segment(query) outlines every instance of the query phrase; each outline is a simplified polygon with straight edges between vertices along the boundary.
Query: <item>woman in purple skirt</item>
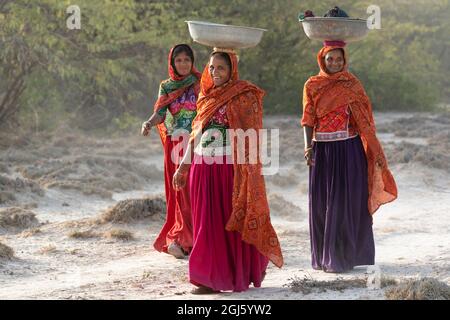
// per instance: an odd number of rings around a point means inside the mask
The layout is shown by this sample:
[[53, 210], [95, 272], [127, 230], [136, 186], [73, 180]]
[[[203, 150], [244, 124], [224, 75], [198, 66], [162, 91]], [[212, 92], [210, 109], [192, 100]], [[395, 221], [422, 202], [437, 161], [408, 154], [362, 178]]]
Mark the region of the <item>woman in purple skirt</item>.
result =
[[312, 268], [329, 272], [346, 272], [359, 265], [373, 265], [375, 261], [375, 250], [372, 226], [372, 215], [380, 205], [394, 200], [397, 196], [396, 184], [387, 166], [386, 159], [376, 136], [371, 104], [359, 80], [347, 70], [348, 60], [344, 49], [345, 43], [334, 42], [325, 44], [317, 56], [320, 69], [319, 74], [310, 78], [305, 84], [303, 94], [303, 114], [301, 122], [305, 135], [305, 158], [310, 169], [309, 194], [309, 214], [312, 263]]

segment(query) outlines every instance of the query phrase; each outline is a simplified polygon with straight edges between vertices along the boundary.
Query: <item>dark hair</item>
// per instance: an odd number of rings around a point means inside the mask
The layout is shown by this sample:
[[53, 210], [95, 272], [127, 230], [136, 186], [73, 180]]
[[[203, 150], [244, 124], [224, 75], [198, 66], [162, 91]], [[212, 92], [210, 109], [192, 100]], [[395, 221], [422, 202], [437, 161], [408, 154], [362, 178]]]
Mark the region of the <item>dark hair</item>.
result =
[[342, 55], [344, 58], [345, 60], [345, 52], [343, 48], [337, 48], [330, 51], [338, 50], [341, 51]]
[[194, 55], [192, 50], [189, 45], [185, 44], [180, 44], [176, 46], [175, 45], [173, 52], [172, 51], [171, 63], [172, 67], [175, 71], [178, 75], [178, 73], [175, 66], [175, 59], [179, 54], [184, 53], [191, 58], [192, 64], [194, 64]]
[[347, 13], [343, 10], [336, 6], [335, 7], [331, 9], [325, 13], [324, 17], [349, 17]]
[[344, 61], [344, 65], [346, 63], [345, 52], [346, 51], [342, 48], [337, 48], [335, 49], [329, 51], [329, 52], [337, 50], [341, 51]]
[[227, 53], [223, 52], [214, 52], [212, 53], [211, 53], [210, 57], [217, 55], [222, 58], [226, 62], [230, 69], [230, 70], [232, 69], [232, 65], [230, 57]]

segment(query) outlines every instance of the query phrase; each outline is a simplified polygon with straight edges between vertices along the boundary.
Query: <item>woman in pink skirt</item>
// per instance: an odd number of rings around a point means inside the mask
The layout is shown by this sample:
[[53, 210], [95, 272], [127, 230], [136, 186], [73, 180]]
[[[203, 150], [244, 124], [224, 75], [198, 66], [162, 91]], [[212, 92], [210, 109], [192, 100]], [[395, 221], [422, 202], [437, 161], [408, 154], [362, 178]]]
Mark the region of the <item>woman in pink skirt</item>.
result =
[[[193, 246], [189, 260], [189, 272], [190, 282], [197, 286], [192, 293], [197, 294], [231, 291], [239, 292], [247, 290], [252, 282], [255, 287], [261, 286], [269, 260], [279, 267], [284, 263], [277, 236], [271, 224], [261, 163], [258, 152], [258, 142], [239, 145], [231, 137], [230, 130], [257, 130], [262, 128], [262, 99], [265, 92], [249, 82], [239, 80], [237, 68], [237, 56], [233, 53], [219, 52], [215, 51], [203, 72], [201, 82], [201, 90], [197, 104], [197, 115], [194, 120], [190, 143], [183, 159], [173, 178], [174, 188], [181, 188], [186, 185], [190, 168], [190, 189], [193, 231]], [[256, 147], [257, 160], [251, 163], [250, 158], [252, 146]]]

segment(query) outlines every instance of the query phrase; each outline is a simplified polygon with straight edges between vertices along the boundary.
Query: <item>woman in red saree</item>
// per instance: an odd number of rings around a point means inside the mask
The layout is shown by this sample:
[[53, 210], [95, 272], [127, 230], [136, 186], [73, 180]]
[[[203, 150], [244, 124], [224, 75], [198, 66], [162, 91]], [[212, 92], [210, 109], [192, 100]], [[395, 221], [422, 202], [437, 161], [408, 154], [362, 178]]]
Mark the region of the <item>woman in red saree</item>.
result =
[[189, 192], [187, 187], [176, 191], [172, 186], [172, 178], [183, 155], [175, 151], [179, 149], [178, 144], [184, 141], [178, 137], [184, 134], [187, 139], [191, 130], [193, 120], [196, 115], [196, 102], [200, 88], [199, 83], [201, 75], [195, 68], [193, 50], [187, 45], [181, 44], [171, 48], [168, 59], [168, 70], [170, 78], [162, 82], [160, 86], [158, 99], [154, 107], [154, 111], [149, 120], [143, 123], [141, 132], [144, 136], [148, 135], [150, 128], [157, 125], [164, 149], [164, 168], [166, 204], [166, 221], [154, 243], [154, 247], [157, 251], [168, 253], [178, 258], [184, 258], [190, 251], [192, 247], [192, 228]]
[[303, 115], [301, 122], [305, 132], [305, 158], [310, 168], [309, 203], [312, 268], [329, 272], [346, 272], [359, 265], [373, 265], [375, 260], [375, 249], [372, 226], [372, 216], [381, 205], [395, 200], [397, 196], [397, 186], [389, 169], [380, 143], [377, 139], [371, 104], [360, 81], [348, 71], [348, 60], [343, 43], [338, 41], [326, 44], [318, 53], [317, 58], [320, 69], [319, 74], [310, 78], [305, 84], [303, 94]]
[[[202, 75], [201, 88], [198, 103], [198, 114], [194, 121], [190, 144], [181, 165], [174, 176], [173, 183], [176, 188], [181, 188], [186, 185], [190, 168], [190, 185], [193, 226], [193, 248], [189, 258], [189, 274], [190, 282], [198, 287], [193, 290], [193, 294], [211, 293], [221, 291], [245, 291], [252, 282], [255, 287], [261, 286], [269, 260], [279, 267], [284, 263], [277, 236], [271, 224], [264, 182], [264, 178], [261, 173], [262, 166], [259, 160], [254, 163], [247, 161], [250, 152], [248, 144], [241, 148], [231, 148], [231, 144], [237, 145], [235, 139], [229, 139], [228, 129], [257, 130], [262, 128], [262, 102], [264, 91], [247, 81], [239, 80], [237, 65], [237, 57], [234, 53], [214, 52]], [[242, 163], [236, 161], [238, 152], [243, 152], [246, 160]], [[193, 154], [192, 166], [187, 156]]]

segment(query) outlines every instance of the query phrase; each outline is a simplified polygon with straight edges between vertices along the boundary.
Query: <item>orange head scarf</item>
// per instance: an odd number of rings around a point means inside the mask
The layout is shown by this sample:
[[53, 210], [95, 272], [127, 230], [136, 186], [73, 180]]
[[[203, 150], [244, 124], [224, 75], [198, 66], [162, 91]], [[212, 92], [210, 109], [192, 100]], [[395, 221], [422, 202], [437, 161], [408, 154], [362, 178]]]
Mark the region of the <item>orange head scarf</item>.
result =
[[[317, 55], [317, 59], [320, 69], [318, 75], [309, 78], [305, 85], [303, 101], [304, 105], [304, 117], [302, 120], [302, 125], [308, 125], [313, 127], [316, 117], [320, 118], [337, 108], [347, 104], [354, 100], [360, 100], [365, 94], [364, 90], [358, 79], [348, 71], [348, 59], [346, 51], [342, 46], [326, 46], [321, 49]], [[344, 65], [342, 71], [332, 74], [328, 73], [325, 63], [325, 57], [327, 53], [336, 49], [341, 49], [344, 54]], [[349, 95], [349, 89], [351, 87], [360, 91], [357, 95]]]
[[192, 127], [191, 139], [193, 139], [197, 136], [202, 134], [202, 131], [217, 110], [223, 105], [238, 94], [243, 88], [248, 87], [248, 83], [244, 81], [239, 81], [239, 75], [237, 66], [238, 64], [238, 57], [234, 54], [228, 54], [231, 62], [231, 72], [229, 81], [223, 85], [216, 88], [209, 70], [210, 64], [208, 63], [205, 67], [202, 74], [200, 84], [200, 93], [197, 102], [197, 115], [193, 122]]
[[[186, 90], [193, 85], [196, 96], [198, 96], [200, 89], [199, 81], [202, 76], [194, 66], [194, 60], [192, 60], [192, 68], [190, 74], [183, 76], [178, 75], [173, 64], [173, 56], [174, 50], [178, 47], [183, 46], [191, 51], [193, 56], [192, 48], [185, 44], [179, 44], [170, 49], [168, 57], [168, 69], [169, 79], [162, 81], [160, 85], [158, 98], [154, 106], [154, 112], [157, 112], [171, 103], [183, 95]], [[164, 144], [166, 139], [167, 131], [163, 122], [162, 124], [157, 125], [160, 135], [162, 143]]]
[[[353, 74], [348, 71], [348, 59], [346, 51], [342, 46], [325, 46], [319, 51], [317, 58], [320, 69], [319, 74], [309, 78], [304, 87], [303, 96], [303, 116], [301, 122], [303, 126], [315, 127], [316, 119], [324, 116], [335, 109], [345, 105], [349, 106], [353, 120], [363, 143], [368, 165], [368, 184], [369, 195], [368, 204], [369, 212], [372, 214], [383, 204], [393, 201], [397, 198], [397, 187], [394, 179], [388, 167], [386, 158], [383, 151], [380, 143], [376, 136], [376, 130], [373, 116], [371, 103], [361, 83]], [[343, 70], [333, 74], [329, 74], [326, 68], [324, 59], [327, 53], [338, 48], [342, 49], [344, 53], [344, 57], [345, 61]]]
[[[236, 164], [238, 150], [234, 147], [234, 173], [232, 207], [232, 214], [226, 226], [226, 230], [240, 232], [244, 241], [255, 246], [258, 250], [278, 267], [283, 266], [283, 258], [277, 235], [270, 221], [270, 216], [265, 187], [264, 178], [261, 173], [262, 166], [260, 161], [256, 164]], [[262, 100], [265, 92], [248, 81], [239, 80], [237, 55], [228, 53], [231, 63], [231, 71], [230, 80], [225, 84], [219, 87], [215, 87], [209, 71], [209, 62], [204, 69], [201, 80], [201, 90], [197, 104], [197, 115], [193, 123], [192, 139], [200, 135], [216, 111], [223, 105], [227, 105], [226, 112], [230, 129], [240, 129], [244, 130], [253, 129], [257, 130], [262, 129]], [[250, 152], [249, 145], [245, 144], [245, 155], [247, 160]]]

